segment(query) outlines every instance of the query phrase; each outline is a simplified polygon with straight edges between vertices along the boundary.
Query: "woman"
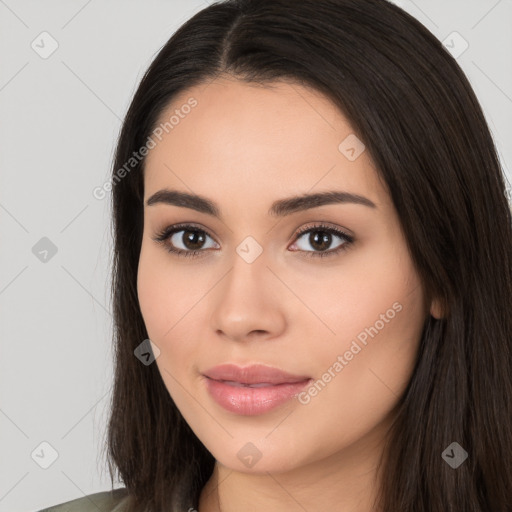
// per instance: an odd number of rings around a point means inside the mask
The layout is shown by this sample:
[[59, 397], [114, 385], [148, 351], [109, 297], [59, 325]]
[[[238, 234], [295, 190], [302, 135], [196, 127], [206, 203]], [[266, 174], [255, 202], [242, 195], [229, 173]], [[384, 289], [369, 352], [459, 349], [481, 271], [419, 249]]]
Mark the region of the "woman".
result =
[[128, 511], [341, 510], [348, 512], [507, 511], [512, 503], [512, 418], [511, 393], [512, 223], [503, 174], [482, 110], [463, 72], [441, 43], [416, 20], [397, 7], [381, 0], [228, 0], [208, 6], [183, 25], [164, 46], [144, 76], [129, 109], [119, 138], [112, 179], [114, 238], [113, 294], [116, 335], [116, 372], [107, 448], [111, 478], [118, 474], [126, 488], [74, 501], [73, 510], [89, 510], [92, 501], [103, 499], [102, 510]]

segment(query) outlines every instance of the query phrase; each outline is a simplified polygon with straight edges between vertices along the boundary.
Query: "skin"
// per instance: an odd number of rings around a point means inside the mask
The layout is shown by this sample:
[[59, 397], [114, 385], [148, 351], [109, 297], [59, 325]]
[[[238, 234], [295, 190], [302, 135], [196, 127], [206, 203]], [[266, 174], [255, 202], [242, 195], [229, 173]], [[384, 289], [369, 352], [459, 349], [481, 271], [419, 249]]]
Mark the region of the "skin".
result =
[[[272, 89], [223, 77], [180, 93], [161, 118], [166, 119], [192, 96], [199, 102], [147, 155], [144, 182], [144, 202], [156, 191], [166, 188], [199, 194], [219, 204], [221, 219], [183, 207], [163, 204], [145, 206], [143, 238], [138, 271], [138, 298], [149, 337], [160, 350], [156, 363], [169, 393], [193, 431], [216, 459], [215, 471], [200, 495], [199, 511], [293, 511], [342, 510], [346, 512], [369, 512], [380, 480], [377, 465], [393, 415], [393, 410], [411, 378], [423, 324], [428, 314], [440, 317], [438, 302], [427, 304], [393, 204], [366, 150], [352, 162], [337, 147], [353, 130], [341, 112], [322, 94], [294, 83], [274, 82]], [[202, 372], [221, 363], [231, 362], [242, 365], [261, 363], [319, 380], [364, 329], [374, 325], [397, 302], [403, 308], [351, 359], [306, 405], [294, 399], [273, 410], [257, 416], [243, 416], [223, 410], [208, 394]], [[277, 219], [266, 214], [272, 201], [290, 196], [331, 190], [347, 191], [371, 199], [377, 208], [351, 203], [325, 205]], [[190, 221], [207, 231], [203, 254], [196, 259], [176, 256], [153, 239], [164, 227]], [[306, 253], [317, 252], [308, 233], [297, 238], [297, 229], [323, 222], [355, 236], [352, 246], [334, 256], [308, 258]], [[254, 238], [264, 251], [250, 264], [235, 251], [248, 235]], [[236, 455], [249, 441], [261, 451], [261, 459], [249, 469]], [[194, 248], [183, 244], [182, 232], [173, 236], [174, 245], [186, 251]], [[346, 241], [334, 235], [325, 250], [333, 250]]]

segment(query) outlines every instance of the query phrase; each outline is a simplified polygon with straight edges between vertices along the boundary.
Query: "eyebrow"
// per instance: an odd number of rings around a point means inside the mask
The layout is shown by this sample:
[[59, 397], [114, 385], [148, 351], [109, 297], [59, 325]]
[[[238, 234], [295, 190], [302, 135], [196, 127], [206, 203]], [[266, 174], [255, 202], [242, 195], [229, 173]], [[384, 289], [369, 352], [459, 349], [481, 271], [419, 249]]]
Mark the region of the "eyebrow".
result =
[[[329, 191], [319, 193], [299, 195], [274, 201], [267, 214], [271, 216], [283, 217], [298, 212], [330, 204], [345, 204], [349, 203], [361, 205], [373, 208], [377, 208], [376, 204], [366, 197], [359, 195], [342, 191]], [[146, 202], [146, 206], [152, 206], [156, 204], [164, 204], [187, 208], [219, 218], [221, 217], [220, 209], [216, 203], [206, 197], [176, 190], [162, 189], [151, 195]]]

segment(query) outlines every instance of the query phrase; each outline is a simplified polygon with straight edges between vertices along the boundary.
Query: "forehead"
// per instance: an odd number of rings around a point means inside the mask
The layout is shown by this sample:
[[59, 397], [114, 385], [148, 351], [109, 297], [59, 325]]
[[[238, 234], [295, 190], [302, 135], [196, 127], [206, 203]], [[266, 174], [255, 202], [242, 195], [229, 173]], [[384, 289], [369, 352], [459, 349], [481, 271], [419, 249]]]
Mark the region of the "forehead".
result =
[[159, 120], [160, 126], [173, 119], [146, 158], [145, 171], [145, 183], [146, 197], [157, 190], [167, 187], [186, 189], [208, 196], [210, 191], [222, 191], [223, 195], [233, 201], [238, 198], [240, 207], [260, 197], [267, 206], [272, 196], [278, 197], [310, 191], [315, 188], [335, 188], [370, 196], [378, 203], [383, 201], [383, 190], [366, 150], [354, 160], [349, 160], [344, 152], [347, 140], [358, 143], [352, 128], [338, 108], [327, 98], [315, 90], [293, 83], [275, 82], [267, 86], [223, 78], [182, 91], [163, 112]]

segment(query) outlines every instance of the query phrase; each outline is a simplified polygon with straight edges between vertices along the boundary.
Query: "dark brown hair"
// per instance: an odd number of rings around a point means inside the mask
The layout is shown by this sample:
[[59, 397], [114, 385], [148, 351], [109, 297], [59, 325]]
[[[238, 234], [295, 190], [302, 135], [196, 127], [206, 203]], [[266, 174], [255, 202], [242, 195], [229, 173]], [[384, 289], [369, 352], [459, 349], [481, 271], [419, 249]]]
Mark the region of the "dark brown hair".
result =
[[[111, 477], [118, 475], [130, 493], [130, 510], [184, 510], [198, 506], [199, 493], [213, 471], [214, 458], [192, 432], [169, 395], [155, 363], [145, 367], [134, 355], [134, 349], [148, 337], [137, 299], [137, 272], [143, 228], [144, 158], [121, 178], [119, 171], [147, 141], [162, 113], [179, 92], [224, 75], [247, 82], [269, 85], [274, 81], [288, 81], [314, 88], [335, 103], [364, 144], [392, 198], [427, 299], [438, 297], [444, 305], [444, 318], [426, 317], [416, 364], [410, 383], [397, 406], [397, 415], [386, 447], [378, 507], [385, 512], [506, 512], [512, 508], [512, 219], [505, 189], [504, 176], [486, 120], [475, 94], [460, 67], [434, 35], [409, 14], [385, 0], [228, 0], [207, 6], [182, 25], [162, 48], [143, 77], [124, 120], [115, 155], [112, 184], [114, 256], [112, 285], [115, 338], [115, 377], [108, 433], [108, 460]], [[454, 441], [468, 452], [468, 458], [455, 470], [446, 463], [441, 453]]]

